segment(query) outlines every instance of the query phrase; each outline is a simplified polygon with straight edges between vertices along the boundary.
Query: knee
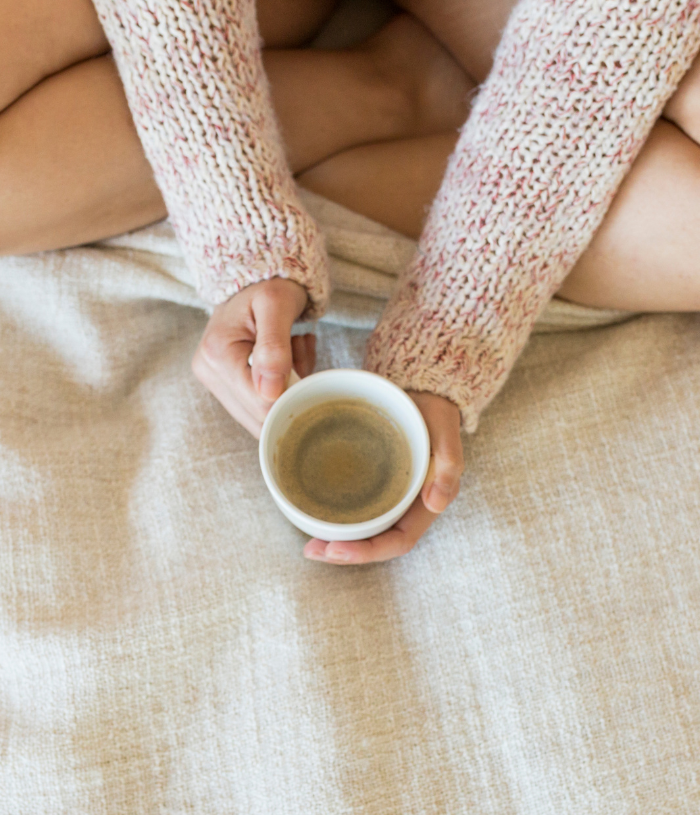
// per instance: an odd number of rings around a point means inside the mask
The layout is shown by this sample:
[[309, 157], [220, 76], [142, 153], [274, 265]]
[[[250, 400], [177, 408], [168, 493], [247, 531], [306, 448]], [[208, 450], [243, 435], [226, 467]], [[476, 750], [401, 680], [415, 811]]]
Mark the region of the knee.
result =
[[695, 60], [681, 82], [677, 90], [666, 105], [663, 114], [664, 118], [672, 122], [683, 131], [687, 136], [700, 145], [700, 55]]

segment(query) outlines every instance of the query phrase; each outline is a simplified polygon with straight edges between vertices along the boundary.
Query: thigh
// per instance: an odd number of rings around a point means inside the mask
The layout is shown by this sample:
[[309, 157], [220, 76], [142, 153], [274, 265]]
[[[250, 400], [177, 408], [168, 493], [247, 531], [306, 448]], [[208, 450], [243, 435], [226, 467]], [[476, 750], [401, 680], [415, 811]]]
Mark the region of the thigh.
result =
[[659, 120], [620, 188], [597, 233], [560, 289], [560, 296], [580, 304], [603, 308], [616, 308], [637, 311], [700, 311], [700, 275], [697, 259], [700, 254], [700, 147], [670, 123]]
[[79, 244], [131, 230], [166, 216], [165, 208], [134, 126], [119, 77], [110, 54], [81, 62], [48, 78], [29, 91], [0, 116], [0, 254], [21, 254]]
[[319, 31], [338, 4], [338, 0], [257, 0], [258, 21], [261, 35], [266, 48], [290, 48], [299, 47], [309, 42]]
[[0, 0], [0, 110], [4, 109], [30, 88], [46, 77], [84, 60], [107, 52], [108, 46], [91, 0]]

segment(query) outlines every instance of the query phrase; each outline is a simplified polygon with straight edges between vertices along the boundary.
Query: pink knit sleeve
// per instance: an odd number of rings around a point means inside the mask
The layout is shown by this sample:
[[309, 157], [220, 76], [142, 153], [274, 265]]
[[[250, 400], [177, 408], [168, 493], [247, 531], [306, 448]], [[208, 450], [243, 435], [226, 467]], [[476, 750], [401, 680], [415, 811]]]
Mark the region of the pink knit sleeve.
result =
[[262, 64], [255, 0], [95, 0], [95, 5], [114, 54], [134, 120], [186, 258], [197, 278], [199, 294], [211, 305], [223, 302], [248, 284], [278, 276], [294, 280], [306, 287], [311, 303], [303, 317], [317, 317], [323, 312], [329, 292], [326, 256], [319, 233], [297, 197], [291, 173], [287, 165]]
[[407, 270], [369, 342], [364, 366], [389, 378], [404, 388], [435, 393], [453, 401], [460, 408], [464, 428], [473, 433], [481, 412], [501, 387], [529, 335], [537, 317], [592, 238], [619, 185], [663, 107], [700, 47], [700, 3], [692, 0], [521, 0], [512, 15], [495, 56], [494, 68], [479, 93], [433, 205], [413, 265]]

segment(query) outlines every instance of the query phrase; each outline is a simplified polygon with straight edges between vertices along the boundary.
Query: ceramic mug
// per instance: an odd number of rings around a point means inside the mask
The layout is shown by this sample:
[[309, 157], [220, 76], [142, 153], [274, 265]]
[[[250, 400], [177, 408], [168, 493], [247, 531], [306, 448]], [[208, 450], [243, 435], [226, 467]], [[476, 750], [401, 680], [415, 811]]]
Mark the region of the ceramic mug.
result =
[[[367, 371], [352, 369], [333, 369], [313, 374], [292, 384], [274, 403], [263, 423], [259, 444], [260, 464], [265, 482], [277, 506], [292, 523], [310, 536], [329, 541], [361, 540], [382, 533], [404, 515], [419, 493], [427, 475], [430, 457], [430, 444], [428, 432], [423, 416], [411, 398], [400, 388], [385, 378]], [[387, 413], [404, 432], [410, 446], [412, 463], [411, 477], [408, 487], [400, 501], [391, 509], [378, 517], [359, 523], [336, 523], [320, 520], [301, 511], [283, 494], [277, 482], [274, 460], [277, 444], [297, 416], [308, 409], [324, 402], [343, 398], [360, 398]]]

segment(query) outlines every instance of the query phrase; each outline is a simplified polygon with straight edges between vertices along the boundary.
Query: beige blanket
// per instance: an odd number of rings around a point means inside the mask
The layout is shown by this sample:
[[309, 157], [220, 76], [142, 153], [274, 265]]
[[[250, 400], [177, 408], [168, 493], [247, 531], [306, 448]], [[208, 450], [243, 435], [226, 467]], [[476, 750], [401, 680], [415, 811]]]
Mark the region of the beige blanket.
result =
[[[193, 378], [188, 365], [206, 320], [166, 224], [102, 245], [0, 262], [0, 815], [228, 815], [400, 815], [434, 813], [519, 815], [693, 813], [700, 811], [700, 560], [698, 556], [700, 325], [695, 315], [637, 317], [621, 325], [534, 337], [475, 437], [464, 438], [467, 467], [460, 496], [409, 556], [380, 566], [342, 568], [307, 562], [299, 553], [306, 538], [278, 514], [259, 473], [256, 444]], [[328, 234], [338, 291], [327, 323], [319, 326], [320, 367], [359, 366], [367, 330], [412, 247], [404, 240], [317, 200], [311, 203]], [[564, 309], [559, 323], [627, 317]]]

